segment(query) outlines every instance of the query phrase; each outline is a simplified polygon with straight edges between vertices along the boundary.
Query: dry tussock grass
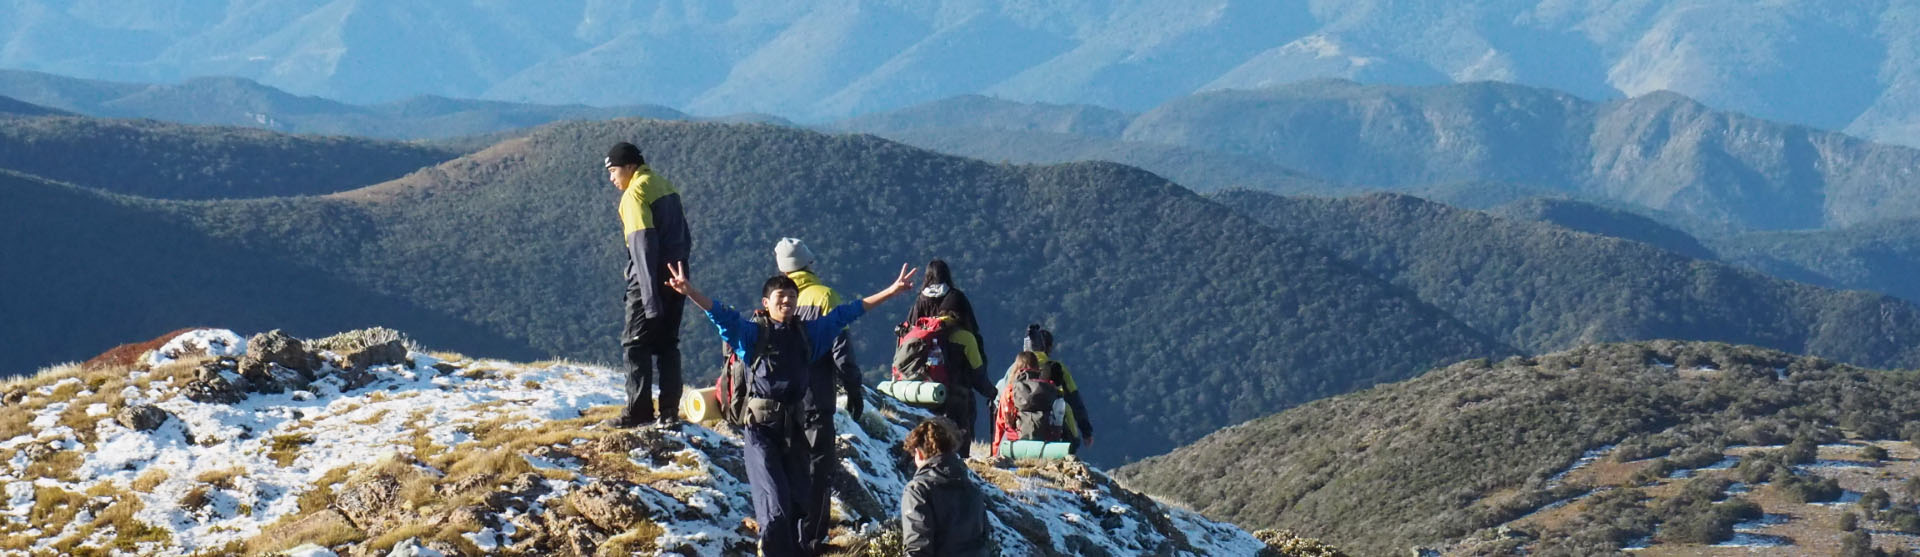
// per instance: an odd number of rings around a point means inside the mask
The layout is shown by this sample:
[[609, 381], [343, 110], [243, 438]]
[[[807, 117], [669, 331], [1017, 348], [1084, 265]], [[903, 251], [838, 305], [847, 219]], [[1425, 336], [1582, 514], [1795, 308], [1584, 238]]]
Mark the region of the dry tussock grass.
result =
[[275, 435], [270, 441], [268, 456], [275, 461], [278, 465], [283, 467], [290, 466], [299, 455], [302, 447], [312, 444], [315, 440], [309, 433]]
[[133, 491], [143, 493], [149, 493], [156, 487], [170, 478], [170, 474], [166, 470], [155, 467], [150, 467], [138, 476], [137, 476], [130, 486]]
[[206, 471], [196, 477], [196, 481], [224, 490], [231, 490], [235, 488], [235, 479], [245, 476], [246, 470], [240, 467], [234, 467], [225, 469]]

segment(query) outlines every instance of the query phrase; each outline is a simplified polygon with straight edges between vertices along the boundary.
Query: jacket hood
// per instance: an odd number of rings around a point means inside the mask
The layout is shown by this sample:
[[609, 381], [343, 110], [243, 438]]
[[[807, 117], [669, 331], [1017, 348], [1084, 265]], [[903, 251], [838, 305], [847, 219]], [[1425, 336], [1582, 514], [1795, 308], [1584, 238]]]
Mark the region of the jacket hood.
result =
[[929, 476], [935, 483], [942, 484], [960, 481], [968, 481], [969, 470], [956, 453], [947, 453], [919, 468], [915, 475], [922, 475]]

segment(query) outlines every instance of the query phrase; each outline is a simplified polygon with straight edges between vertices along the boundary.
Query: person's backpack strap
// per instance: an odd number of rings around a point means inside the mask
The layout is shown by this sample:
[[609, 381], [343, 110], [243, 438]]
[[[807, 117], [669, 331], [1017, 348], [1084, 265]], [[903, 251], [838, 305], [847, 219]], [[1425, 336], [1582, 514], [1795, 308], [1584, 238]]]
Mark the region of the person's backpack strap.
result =
[[744, 361], [750, 371], [755, 361], [766, 351], [771, 335], [771, 320], [764, 312], [755, 312], [753, 320], [757, 328], [756, 341]]
[[814, 353], [807, 329], [803, 322], [793, 321], [793, 327], [799, 337], [800, 343], [804, 350], [803, 357], [803, 361], [810, 365], [814, 362]]

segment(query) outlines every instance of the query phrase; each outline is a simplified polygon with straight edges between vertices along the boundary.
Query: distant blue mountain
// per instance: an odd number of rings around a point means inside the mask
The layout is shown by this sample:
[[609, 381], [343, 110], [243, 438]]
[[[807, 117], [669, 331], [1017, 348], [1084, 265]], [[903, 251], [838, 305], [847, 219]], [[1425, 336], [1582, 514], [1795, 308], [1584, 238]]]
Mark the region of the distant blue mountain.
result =
[[648, 0], [477, 1], [240, 0], [179, 4], [125, 0], [11, 0], [0, 3], [0, 66], [91, 78], [172, 83], [201, 75], [239, 76], [294, 93], [374, 105], [420, 95], [598, 106], [657, 104], [708, 116], [754, 111], [808, 122], [836, 119], [975, 92], [1020, 101], [1098, 105], [1141, 112], [1172, 98], [1215, 89], [1256, 88], [1322, 77], [1402, 85], [1492, 80], [1555, 88], [1595, 101], [1670, 89], [1719, 108], [1909, 145], [1920, 143], [1920, 50], [1907, 46], [1920, 29], [1920, 5], [1790, 0], [1732, 9], [1710, 0], [1641, 1], [1188, 0], [1019, 2], [862, 0], [808, 2]]

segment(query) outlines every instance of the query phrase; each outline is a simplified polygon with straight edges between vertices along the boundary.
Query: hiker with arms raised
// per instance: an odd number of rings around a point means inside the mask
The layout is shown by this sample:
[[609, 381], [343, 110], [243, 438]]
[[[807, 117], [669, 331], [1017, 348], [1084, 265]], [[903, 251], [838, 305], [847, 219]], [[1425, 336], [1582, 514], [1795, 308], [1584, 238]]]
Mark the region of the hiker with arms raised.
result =
[[[808, 511], [801, 521], [801, 527], [810, 551], [816, 553], [828, 534], [831, 477], [838, 465], [835, 449], [836, 382], [846, 392], [848, 414], [857, 421], [864, 411], [860, 373], [853, 357], [853, 351], [848, 330], [843, 329], [834, 337], [830, 354], [814, 359], [810, 369], [809, 386], [804, 403], [803, 427], [809, 450], [808, 465], [810, 476]], [[817, 319], [842, 303], [840, 295], [821, 281], [813, 270], [815, 256], [805, 243], [796, 238], [781, 238], [774, 248], [776, 266], [799, 288], [795, 312], [801, 320]]]
[[796, 311], [798, 288], [787, 275], [774, 275], [763, 286], [762, 312], [750, 318], [706, 296], [690, 282], [683, 266], [670, 266], [666, 286], [692, 300], [718, 329], [721, 338], [742, 362], [748, 362], [745, 409], [745, 459], [763, 556], [776, 557], [805, 555], [806, 542], [799, 528], [799, 518], [808, 512], [806, 491], [811, 484], [807, 459], [809, 451], [801, 421], [804, 398], [809, 388], [810, 368], [817, 355], [827, 354], [839, 332], [873, 307], [910, 288], [916, 271], [903, 264], [896, 280], [885, 289], [863, 299], [843, 304], [815, 319], [801, 318]]
[[[670, 263], [684, 268], [691, 250], [690, 233], [676, 188], [664, 178], [654, 175], [636, 146], [622, 141], [611, 148], [604, 161], [610, 182], [621, 192], [618, 204], [627, 254], [625, 304], [626, 316], [621, 342], [626, 367], [625, 388], [627, 403], [620, 416], [608, 423], [616, 427], [632, 427], [654, 423], [665, 425], [676, 424], [682, 388], [682, 366], [679, 340], [685, 297], [663, 286]], [[659, 377], [659, 412], [655, 410], [651, 384], [656, 370]]]

